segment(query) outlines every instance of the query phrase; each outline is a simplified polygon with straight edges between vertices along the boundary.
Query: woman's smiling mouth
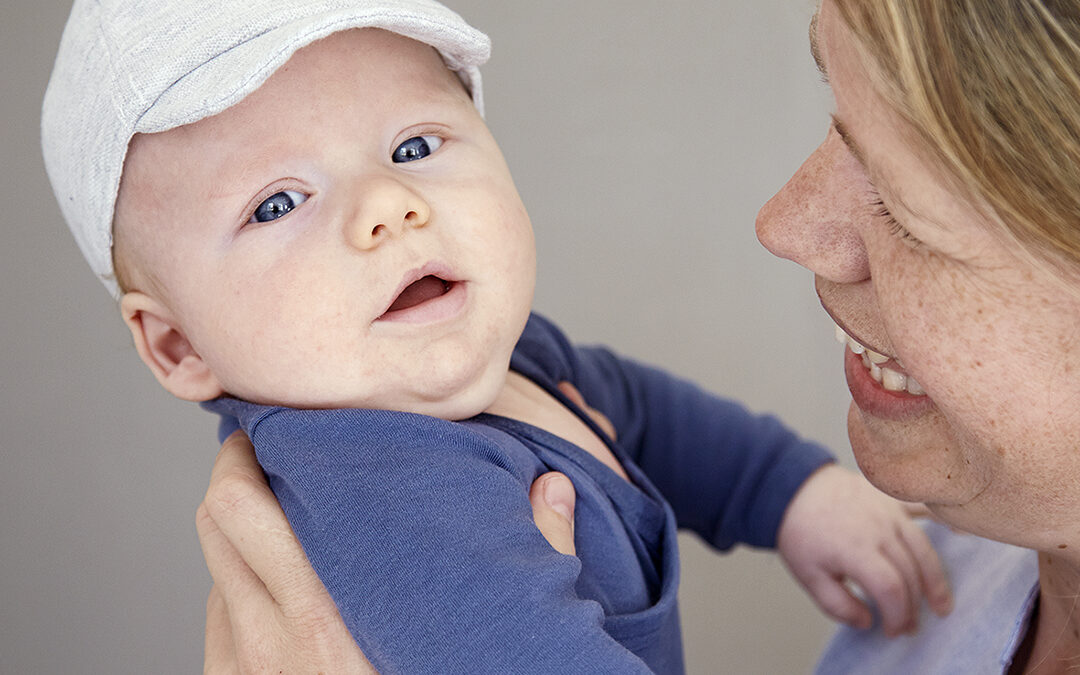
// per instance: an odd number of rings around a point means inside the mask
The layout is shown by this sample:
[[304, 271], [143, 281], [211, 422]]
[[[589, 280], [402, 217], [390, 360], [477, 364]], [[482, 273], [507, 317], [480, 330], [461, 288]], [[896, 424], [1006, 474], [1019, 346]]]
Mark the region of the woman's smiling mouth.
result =
[[917, 381], [903, 370], [903, 366], [894, 359], [869, 349], [838, 327], [836, 333], [837, 339], [846, 346], [844, 364], [847, 383], [855, 404], [859, 410], [879, 418], [897, 421], [906, 421], [925, 414], [936, 406]]
[[876, 382], [880, 383], [885, 390], [895, 392], [906, 392], [915, 396], [925, 396], [925, 392], [919, 383], [911, 376], [904, 371], [902, 366], [897, 360], [869, 349], [846, 333], [838, 324], [835, 328], [837, 341], [845, 345], [854, 355], [859, 356], [870, 375]]

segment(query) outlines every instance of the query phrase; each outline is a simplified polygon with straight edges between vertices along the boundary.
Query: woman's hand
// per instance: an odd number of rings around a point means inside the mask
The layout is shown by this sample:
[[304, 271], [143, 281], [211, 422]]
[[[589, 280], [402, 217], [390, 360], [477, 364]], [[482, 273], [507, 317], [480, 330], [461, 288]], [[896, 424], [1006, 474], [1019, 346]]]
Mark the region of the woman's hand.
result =
[[196, 523], [206, 562], [214, 582], [207, 604], [207, 616], [204, 672], [216, 675], [230, 673], [297, 672], [375, 673], [345, 627], [335, 605], [308, 562], [267, 483], [247, 437], [238, 431], [227, 439], [215, 463], [208, 492], [197, 510]]
[[[266, 672], [375, 673], [343, 623], [337, 608], [310, 565], [264, 477], [249, 439], [240, 431], [228, 437], [213, 467], [209, 489], [197, 512], [196, 521], [200, 541], [214, 585], [208, 598], [204, 672], [211, 675]], [[573, 528], [574, 488], [564, 475], [550, 472], [537, 478], [529, 493], [537, 526], [556, 551], [574, 555]]]
[[858, 628], [870, 628], [873, 617], [867, 603], [850, 592], [845, 583], [853, 580], [877, 606], [885, 634], [893, 636], [916, 630], [922, 597], [926, 598], [932, 610], [943, 616], [951, 610], [952, 600], [940, 559], [922, 529], [912, 520], [913, 515], [927, 514], [925, 507], [902, 503], [880, 492], [861, 476], [835, 465], [827, 465], [812, 475], [799, 490], [789, 505], [780, 526], [777, 547], [784, 562], [822, 610], [834, 618]]

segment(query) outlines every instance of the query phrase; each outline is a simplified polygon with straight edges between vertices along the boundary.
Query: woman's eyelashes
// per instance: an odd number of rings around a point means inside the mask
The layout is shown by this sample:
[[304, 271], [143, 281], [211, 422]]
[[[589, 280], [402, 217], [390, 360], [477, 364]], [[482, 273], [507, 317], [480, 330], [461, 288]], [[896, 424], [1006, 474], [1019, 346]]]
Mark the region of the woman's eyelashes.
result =
[[437, 136], [427, 135], [411, 137], [399, 145], [392, 153], [392, 161], [395, 163], [401, 163], [414, 161], [422, 159], [434, 153], [443, 144], [443, 139]]
[[890, 230], [890, 234], [898, 238], [907, 245], [913, 248], [920, 246], [922, 242], [908, 231], [892, 214], [883, 200], [880, 195], [875, 194], [871, 205], [873, 208], [873, 215], [878, 218], [882, 219]]
[[286, 190], [272, 195], [258, 205], [248, 222], [253, 223], [263, 223], [275, 220], [289, 213], [308, 199], [308, 195], [296, 191]]

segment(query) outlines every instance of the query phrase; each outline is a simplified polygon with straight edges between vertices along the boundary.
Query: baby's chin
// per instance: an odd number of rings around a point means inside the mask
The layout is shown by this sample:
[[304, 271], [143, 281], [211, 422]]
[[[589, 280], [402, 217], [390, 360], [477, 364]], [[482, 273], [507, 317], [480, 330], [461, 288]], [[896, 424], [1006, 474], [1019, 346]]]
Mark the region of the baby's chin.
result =
[[430, 416], [452, 421], [467, 419], [484, 412], [494, 404], [506, 386], [509, 369], [509, 355], [503, 360], [494, 359], [483, 364], [478, 368], [456, 373], [440, 382], [428, 380], [422, 390], [397, 392], [394, 396], [376, 401], [380, 408]]
[[392, 391], [384, 390], [375, 395], [364, 396], [359, 398], [311, 395], [307, 396], [270, 396], [255, 394], [248, 395], [226, 392], [224, 395], [267, 406], [279, 406], [298, 409], [367, 409], [388, 410], [423, 415], [454, 421], [468, 419], [483, 412], [493, 405], [506, 381], [505, 370], [501, 377], [491, 376], [465, 386], [437, 390], [433, 387], [422, 391]]
[[260, 405], [308, 410], [353, 409], [387, 410], [429, 416], [451, 421], [458, 421], [473, 417], [485, 411], [494, 401], [494, 395], [487, 399], [453, 398], [445, 400], [429, 400], [395, 399], [362, 401], [313, 399], [295, 400], [272, 399], [259, 396], [246, 396], [225, 392], [223, 396], [236, 398]]
[[464, 401], [439, 401], [437, 402], [428, 402], [411, 406], [405, 406], [389, 407], [388, 409], [434, 417], [450, 421], [458, 421], [471, 418], [483, 412], [490, 406], [490, 402], [486, 405]]
[[474, 383], [470, 386], [455, 391], [433, 396], [411, 397], [400, 401], [398, 405], [382, 406], [387, 409], [430, 416], [452, 421], [467, 419], [484, 412], [494, 404], [505, 383], [505, 370], [503, 376], [498, 378], [488, 378], [488, 381]]

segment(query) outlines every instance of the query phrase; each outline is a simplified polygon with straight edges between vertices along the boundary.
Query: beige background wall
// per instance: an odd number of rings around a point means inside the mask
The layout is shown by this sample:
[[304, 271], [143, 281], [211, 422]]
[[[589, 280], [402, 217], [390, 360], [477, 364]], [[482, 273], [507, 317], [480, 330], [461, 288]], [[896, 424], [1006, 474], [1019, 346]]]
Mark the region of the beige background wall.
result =
[[[541, 262], [537, 306], [582, 341], [601, 341], [785, 417], [795, 428], [848, 454], [843, 426], [847, 399], [831, 325], [817, 306], [808, 273], [770, 257], [753, 238], [754, 213], [825, 134], [828, 97], [811, 64], [805, 35], [813, 0], [546, 0], [450, 0], [453, 6], [494, 38], [494, 61], [485, 69], [489, 120], [504, 149], [536, 227]], [[169, 673], [200, 672], [204, 603], [209, 583], [194, 533], [193, 518], [215, 453], [214, 420], [196, 408], [170, 399], [139, 362], [109, 297], [91, 276], [61, 220], [38, 157], [37, 110], [69, 4], [66, 0], [6, 0], [0, 13], [3, 243], [0, 247], [0, 378], [0, 673]], [[808, 670], [830, 629], [772, 556], [747, 551], [717, 557], [686, 536], [682, 609], [688, 662], [691, 673], [784, 673]]]

